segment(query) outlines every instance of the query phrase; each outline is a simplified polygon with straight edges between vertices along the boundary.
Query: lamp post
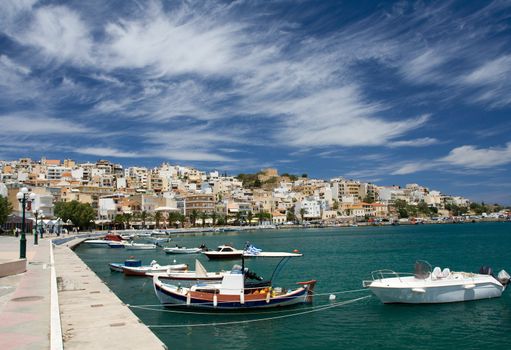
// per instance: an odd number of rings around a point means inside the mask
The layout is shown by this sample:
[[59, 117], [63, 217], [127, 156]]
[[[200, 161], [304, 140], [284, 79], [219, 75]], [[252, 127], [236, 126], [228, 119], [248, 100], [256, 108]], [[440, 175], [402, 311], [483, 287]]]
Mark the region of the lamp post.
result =
[[34, 245], [38, 245], [38, 236], [37, 232], [38, 228], [38, 217], [41, 217], [42, 220], [43, 214], [42, 210], [38, 210], [34, 209], [32, 212], [35, 218], [35, 222], [34, 239]]
[[21, 203], [22, 207], [22, 229], [20, 241], [20, 259], [26, 259], [26, 235], [25, 237], [26, 224], [25, 220], [26, 204], [31, 201], [35, 200], [36, 195], [33, 193], [29, 193], [29, 190], [24, 186], [17, 194], [17, 200]]

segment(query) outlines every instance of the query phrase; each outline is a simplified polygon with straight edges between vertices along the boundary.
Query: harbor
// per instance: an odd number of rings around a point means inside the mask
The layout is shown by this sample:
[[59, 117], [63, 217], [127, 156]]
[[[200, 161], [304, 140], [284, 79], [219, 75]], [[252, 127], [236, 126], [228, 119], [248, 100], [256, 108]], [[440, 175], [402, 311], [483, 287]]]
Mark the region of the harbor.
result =
[[[299, 258], [293, 259], [277, 280], [281, 285], [292, 285], [302, 277], [318, 279], [312, 303], [264, 311], [226, 312], [163, 307], [154, 292], [152, 278], [129, 276], [110, 270], [109, 263], [135, 257], [147, 265], [152, 259], [161, 264], [186, 264], [191, 267], [197, 258], [210, 271], [230, 270], [237, 260], [208, 260], [204, 254], [166, 254], [163, 248], [135, 251], [105, 247], [99, 248], [83, 243], [87, 239], [99, 238], [105, 234], [44, 238], [36, 247], [29, 238], [27, 248], [27, 273], [3, 278], [0, 317], [4, 322], [0, 333], [7, 342], [6, 349], [169, 349], [177, 345], [188, 350], [208, 341], [208, 349], [235, 349], [247, 347], [258, 348], [261, 337], [270, 340], [276, 349], [286, 349], [291, 341], [297, 350], [325, 346], [352, 349], [380, 346], [385, 349], [407, 349], [405, 340], [414, 338], [414, 350], [419, 343], [429, 344], [425, 349], [461, 344], [464, 348], [475, 349], [509, 340], [511, 296], [507, 290], [498, 298], [460, 303], [428, 305], [385, 305], [361, 285], [373, 271], [390, 267], [401, 272], [413, 272], [413, 263], [420, 258], [456, 271], [477, 271], [482, 265], [510, 269], [511, 254], [507, 248], [511, 240], [508, 223], [481, 223], [470, 225], [431, 225], [329, 228], [302, 230], [265, 230], [183, 235], [173, 236], [169, 244], [192, 246], [203, 244], [210, 247], [226, 244], [241, 248], [249, 241], [264, 251], [299, 251]], [[246, 267], [267, 279], [276, 266], [261, 259], [246, 259]], [[19, 242], [13, 238], [1, 237], [2, 248], [10, 247], [0, 255], [6, 263]], [[478, 332], [491, 332], [494, 336], [490, 338], [471, 337]], [[456, 340], [443, 339], [440, 343], [437, 339], [454, 333]], [[429, 332], [416, 334], [416, 326]], [[228, 338], [218, 337], [219, 333], [231, 334]]]

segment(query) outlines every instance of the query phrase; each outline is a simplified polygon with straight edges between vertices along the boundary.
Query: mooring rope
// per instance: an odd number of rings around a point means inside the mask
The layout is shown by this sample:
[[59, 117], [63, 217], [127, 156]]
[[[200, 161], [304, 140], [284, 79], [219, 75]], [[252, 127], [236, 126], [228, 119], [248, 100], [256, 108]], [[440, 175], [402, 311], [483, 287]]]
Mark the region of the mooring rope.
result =
[[[173, 307], [180, 308], [187, 307], [187, 305], [179, 304], [164, 304], [166, 305], [158, 304], [148, 304], [136, 305], [126, 304], [128, 307], [133, 308], [144, 309], [158, 307], [162, 307], [169, 308]], [[332, 295], [352, 293], [364, 291], [368, 291], [367, 287], [362, 289], [348, 290], [342, 291], [323, 293], [318, 293], [312, 292], [314, 296], [319, 296]], [[173, 312], [175, 311], [167, 310], [152, 309], [150, 310], [159, 311]], [[213, 302], [205, 302], [200, 305], [213, 305]], [[182, 311], [188, 313], [193, 313], [191, 312]], [[223, 302], [218, 302], [219, 305]], [[224, 303], [230, 303], [229, 301]], [[236, 314], [234, 313], [228, 313], [231, 314]]]
[[325, 293], [317, 293], [313, 292], [313, 295], [316, 296], [333, 295], [342, 294], [359, 292], [364, 291], [368, 291], [368, 289], [367, 288], [364, 288], [360, 289], [350, 290], [333, 292]]
[[184, 324], [147, 325], [150, 328], [176, 328], [193, 327], [214, 326], [235, 325], [244, 324], [265, 321], [288, 318], [325, 310], [350, 304], [361, 300], [366, 299], [371, 297], [371, 294], [366, 296], [357, 298], [341, 302], [331, 304], [323, 306], [309, 310], [283, 315], [271, 317], [267, 317], [255, 319], [224, 322], [219, 323], [215, 322], [211, 323]]

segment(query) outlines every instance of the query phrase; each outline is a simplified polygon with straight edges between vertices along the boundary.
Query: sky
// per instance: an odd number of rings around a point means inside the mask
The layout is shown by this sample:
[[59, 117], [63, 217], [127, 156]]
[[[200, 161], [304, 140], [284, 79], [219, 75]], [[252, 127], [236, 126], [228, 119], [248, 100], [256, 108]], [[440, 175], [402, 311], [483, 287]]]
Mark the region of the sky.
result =
[[235, 174], [274, 167], [283, 172], [327, 179], [340, 176], [383, 185], [417, 183], [446, 193], [492, 203], [511, 204], [511, 1], [415, 1], [411, 2], [341, 1], [129, 1], [67, 1], [1, 0], [0, 5], [0, 159], [10, 160], [25, 157], [69, 158], [81, 161], [108, 159], [125, 165], [158, 166], [162, 161]]

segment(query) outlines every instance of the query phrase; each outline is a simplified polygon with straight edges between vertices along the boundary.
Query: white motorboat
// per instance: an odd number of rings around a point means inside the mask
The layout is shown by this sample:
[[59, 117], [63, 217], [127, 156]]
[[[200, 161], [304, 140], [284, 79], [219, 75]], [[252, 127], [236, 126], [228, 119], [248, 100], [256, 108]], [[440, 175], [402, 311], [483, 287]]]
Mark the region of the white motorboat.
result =
[[125, 265], [122, 267], [124, 275], [137, 276], [145, 276], [152, 273], [161, 273], [171, 271], [181, 271], [189, 269], [187, 264], [160, 265], [154, 260], [149, 265], [139, 266], [129, 266]]
[[200, 248], [191, 248], [181, 247], [175, 246], [177, 247], [167, 247], [163, 248], [164, 252], [168, 254], [196, 254], [202, 252], [202, 249]]
[[214, 260], [225, 259], [237, 259], [242, 257], [244, 251], [242, 250], [236, 249], [229, 245], [219, 245], [215, 251], [207, 251], [201, 252], [205, 255], [210, 259]]
[[225, 274], [229, 273], [228, 271], [212, 272], [208, 272], [200, 262], [196, 258], [195, 263], [195, 271], [181, 271], [169, 270], [165, 272], [159, 273], [149, 273], [146, 275], [153, 276], [157, 276], [166, 283], [175, 283], [183, 287], [190, 287], [195, 284], [200, 283], [217, 283], [222, 280]]
[[467, 301], [500, 297], [510, 279], [509, 275], [503, 269], [496, 278], [492, 274], [491, 268], [482, 268], [480, 273], [454, 272], [447, 268], [436, 267], [432, 270], [430, 264], [424, 261], [417, 261], [415, 265], [415, 272], [411, 274], [404, 274], [389, 270], [380, 270], [372, 272], [372, 281], [363, 281], [363, 286], [368, 288], [384, 303], [409, 303], [413, 304], [434, 303], [443, 303]]
[[155, 249], [158, 247], [154, 244], [138, 243], [129, 242], [131, 243], [125, 243], [124, 247], [129, 250], [146, 250]]

